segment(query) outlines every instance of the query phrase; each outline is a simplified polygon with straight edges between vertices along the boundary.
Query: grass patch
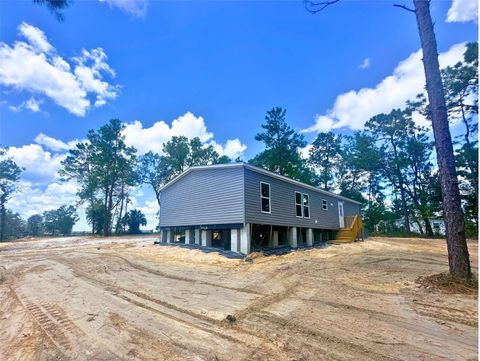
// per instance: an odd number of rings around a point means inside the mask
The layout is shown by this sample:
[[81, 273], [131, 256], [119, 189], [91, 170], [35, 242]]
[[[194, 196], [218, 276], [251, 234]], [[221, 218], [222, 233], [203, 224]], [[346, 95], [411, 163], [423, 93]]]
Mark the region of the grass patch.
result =
[[417, 279], [417, 283], [424, 287], [433, 290], [437, 290], [449, 294], [459, 294], [478, 295], [478, 278], [473, 273], [471, 279], [467, 280], [459, 278], [453, 276], [448, 273], [441, 273], [428, 276], [422, 276]]

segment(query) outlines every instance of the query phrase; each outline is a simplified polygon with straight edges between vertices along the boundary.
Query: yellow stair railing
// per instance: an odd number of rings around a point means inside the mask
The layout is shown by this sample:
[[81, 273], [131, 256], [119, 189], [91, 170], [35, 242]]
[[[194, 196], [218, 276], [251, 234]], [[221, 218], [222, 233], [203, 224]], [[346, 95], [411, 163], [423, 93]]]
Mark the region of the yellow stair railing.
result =
[[331, 242], [334, 243], [348, 243], [353, 242], [357, 240], [363, 239], [363, 224], [362, 219], [360, 215], [356, 215], [348, 226], [339, 230], [337, 234], [336, 239]]

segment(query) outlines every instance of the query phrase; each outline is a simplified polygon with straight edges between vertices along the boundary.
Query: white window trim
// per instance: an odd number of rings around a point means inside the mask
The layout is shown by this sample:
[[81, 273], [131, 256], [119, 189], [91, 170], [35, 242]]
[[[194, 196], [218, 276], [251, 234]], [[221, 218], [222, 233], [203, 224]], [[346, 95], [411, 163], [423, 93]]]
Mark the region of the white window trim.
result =
[[[311, 208], [310, 207], [310, 199], [309, 194], [305, 193], [303, 193], [302, 196], [302, 213], [305, 219], [310, 219], [311, 211], [310, 213]], [[308, 198], [308, 205], [305, 206], [303, 203], [303, 196], [307, 196]], [[308, 208], [308, 212], [309, 216], [307, 217], [305, 216], [304, 207], [306, 207]]]
[[328, 201], [324, 199], [322, 199], [322, 209], [326, 211], [328, 211]]
[[[261, 213], [270, 214], [271, 214], [271, 187], [270, 183], [260, 181], [260, 207]], [[265, 199], [263, 198], [268, 199], [269, 203], [269, 211], [263, 211], [262, 204], [262, 199]], [[268, 185], [269, 193], [268, 198], [263, 196], [262, 193], [262, 184]]]
[[[295, 211], [296, 218], [303, 218], [303, 203], [302, 205], [303, 198], [302, 193], [297, 191], [294, 191], [294, 195]], [[297, 211], [296, 209], [297, 205], [298, 205], [301, 207], [301, 216], [297, 215]], [[300, 204], [298, 204], [297, 204], [296, 199], [296, 195], [299, 194], [300, 194], [301, 202]]]

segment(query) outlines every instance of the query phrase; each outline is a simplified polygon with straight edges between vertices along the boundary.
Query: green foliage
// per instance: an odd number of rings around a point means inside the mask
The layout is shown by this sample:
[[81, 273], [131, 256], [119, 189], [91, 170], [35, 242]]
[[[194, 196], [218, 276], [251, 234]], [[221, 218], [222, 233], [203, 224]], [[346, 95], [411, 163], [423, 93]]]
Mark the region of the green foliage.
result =
[[70, 2], [70, 0], [34, 0], [32, 1], [36, 4], [43, 5], [45, 5], [52, 14], [56, 17], [58, 21], [62, 21], [64, 20], [64, 16], [62, 12], [64, 10], [69, 6]]
[[45, 211], [43, 214], [43, 226], [46, 232], [51, 234], [52, 236], [59, 235], [70, 235], [72, 231], [73, 226], [79, 220], [75, 207], [63, 205], [59, 208], [55, 210]]
[[141, 233], [140, 228], [140, 226], [145, 226], [147, 225], [147, 221], [145, 215], [139, 210], [133, 209], [135, 210], [130, 210], [125, 216], [125, 222], [128, 226], [128, 232], [131, 234], [137, 234]]
[[21, 238], [25, 236], [27, 232], [26, 226], [26, 222], [22, 219], [18, 213], [15, 213], [7, 209], [5, 213], [4, 240], [8, 240]]
[[41, 236], [43, 233], [43, 219], [42, 215], [38, 214], [37, 214], [30, 216], [27, 221], [27, 229], [28, 235], [33, 236]]
[[342, 161], [341, 155], [342, 147], [341, 149], [342, 135], [337, 135], [332, 132], [327, 133], [319, 133], [316, 138], [312, 143], [312, 146], [309, 152], [309, 161], [319, 173], [319, 181], [324, 190], [330, 190], [335, 177], [336, 165]]
[[266, 122], [261, 127], [265, 130], [255, 136], [255, 140], [263, 142], [265, 146], [265, 150], [254, 157], [249, 162], [255, 165], [276, 173], [298, 180], [308, 183], [312, 182], [311, 178], [313, 173], [308, 167], [306, 161], [301, 158], [300, 151], [306, 144], [304, 137], [289, 126], [286, 122], [286, 110], [279, 107], [275, 107], [268, 111], [265, 117]]
[[6, 236], [6, 231], [7, 227], [6, 220], [7, 215], [6, 212], [6, 204], [10, 198], [13, 193], [17, 190], [18, 182], [19, 182], [21, 173], [24, 170], [18, 166], [13, 160], [13, 159], [5, 157], [6, 149], [0, 149], [0, 241], [4, 240]]
[[105, 218], [104, 205], [101, 199], [94, 199], [93, 202], [89, 203], [85, 210], [85, 214], [88, 224], [92, 225], [92, 234], [97, 234], [99, 235], [103, 233], [104, 226], [105, 222]]
[[[109, 235], [112, 229], [114, 211], [118, 210], [118, 219], [122, 219], [122, 213], [128, 202], [128, 189], [138, 183], [138, 175], [135, 171], [137, 161], [135, 148], [126, 146], [123, 131], [125, 126], [119, 119], [112, 119], [105, 125], [99, 128], [98, 131], [90, 130], [87, 135], [87, 141], [78, 143], [75, 149], [69, 151], [67, 158], [62, 162], [63, 168], [60, 173], [64, 179], [75, 179], [80, 186], [79, 196], [82, 202], [88, 202], [91, 209], [100, 198], [103, 202], [103, 236]], [[92, 223], [92, 228], [95, 233], [96, 223]], [[93, 221], [97, 218], [90, 218]]]

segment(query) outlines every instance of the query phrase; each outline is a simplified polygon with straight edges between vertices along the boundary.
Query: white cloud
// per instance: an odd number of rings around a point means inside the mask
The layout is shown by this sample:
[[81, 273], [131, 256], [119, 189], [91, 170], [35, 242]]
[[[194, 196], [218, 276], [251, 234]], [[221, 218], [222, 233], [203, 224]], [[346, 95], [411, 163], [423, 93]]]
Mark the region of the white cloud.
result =
[[22, 179], [35, 182], [50, 182], [59, 178], [58, 171], [61, 166], [61, 161], [65, 158], [65, 154], [57, 154], [46, 151], [38, 144], [30, 144], [19, 147], [10, 147], [7, 149], [6, 156], [12, 158], [21, 167], [25, 168], [25, 170], [22, 174]]
[[303, 148], [300, 149], [300, 156], [304, 159], [309, 159], [310, 153], [309, 155], [311, 148], [312, 150], [313, 146], [312, 144], [309, 144]]
[[24, 36], [29, 42], [32, 46], [32, 49], [36, 50], [39, 52], [49, 53], [50, 51], [54, 50], [50, 43], [48, 41], [44, 33], [37, 28], [31, 25], [26, 23], [22, 23], [18, 29], [20, 34]]
[[91, 105], [90, 97], [94, 97], [94, 106], [104, 105], [107, 100], [112, 100], [117, 97], [119, 88], [103, 80], [103, 75], [116, 76], [113, 71], [106, 62], [108, 58], [103, 49], [97, 48], [89, 51], [83, 50], [81, 56], [73, 58], [74, 65], [73, 70], [70, 64], [56, 53], [56, 49], [50, 44], [42, 30], [26, 23], [22, 23], [19, 27], [19, 34], [24, 37], [27, 41], [17, 41], [11, 46], [5, 43], [0, 43], [0, 85], [31, 93], [43, 95], [51, 99], [57, 104], [78, 116], [84, 116]]
[[232, 159], [236, 159], [238, 157], [242, 157], [243, 154], [247, 147], [246, 145], [242, 144], [238, 138], [234, 138], [236, 139], [231, 139], [227, 140], [224, 146], [214, 141], [210, 141], [209, 145], [212, 145], [217, 153], [221, 156], [225, 155]]
[[159, 208], [158, 204], [156, 200], [146, 200], [143, 206], [140, 206], [136, 205], [136, 201], [132, 206], [131, 209], [136, 209], [141, 211], [145, 216], [147, 220], [147, 226], [141, 228], [146, 229], [153, 230], [157, 227], [159, 219], [158, 216]]
[[39, 112], [41, 111], [40, 106], [43, 102], [42, 100], [38, 100], [32, 97], [28, 100], [23, 102], [19, 105], [18, 106], [10, 105], [8, 106], [11, 111], [15, 112], [19, 112], [23, 109], [27, 109], [33, 112]]
[[26, 181], [22, 181], [19, 186], [19, 190], [12, 198], [9, 202], [9, 207], [14, 211], [20, 213], [20, 215], [26, 218], [34, 214], [43, 213], [43, 211], [56, 209], [63, 205], [71, 205], [75, 203], [76, 199], [76, 193], [78, 188], [76, 183], [72, 181], [63, 183], [58, 182], [50, 183], [44, 188], [34, 185], [34, 183]]
[[463, 22], [476, 21], [478, 14], [478, 0], [453, 0], [450, 9], [448, 10], [446, 22]]
[[37, 100], [33, 97], [24, 103], [24, 107], [27, 109], [31, 110], [33, 112], [38, 112], [41, 110], [40, 107], [41, 103], [42, 105], [42, 101]]
[[46, 135], [42, 133], [39, 133], [35, 138], [35, 142], [38, 144], [43, 145], [52, 150], [56, 152], [59, 152], [68, 150], [73, 148], [78, 142], [78, 140], [68, 141], [70, 142], [66, 143], [60, 140]]
[[[25, 217], [51, 209], [57, 208], [64, 204], [73, 204], [78, 200], [76, 196], [78, 185], [74, 182], [61, 182], [58, 172], [61, 167], [61, 162], [67, 155], [66, 151], [74, 147], [79, 140], [63, 141], [41, 133], [35, 137], [36, 144], [29, 144], [18, 147], [7, 147], [6, 157], [12, 157], [18, 165], [25, 168], [22, 177], [20, 189], [10, 202], [10, 207]], [[217, 143], [213, 138], [213, 133], [208, 132], [204, 119], [188, 112], [172, 121], [170, 125], [163, 121], [157, 122], [149, 128], [144, 128], [140, 121], [129, 124], [125, 128], [126, 143], [139, 149], [139, 153], [142, 154], [148, 151], [161, 152], [163, 143], [175, 136], [183, 135], [188, 138], [199, 137], [205, 146], [212, 145], [219, 154], [235, 158], [242, 155], [247, 147], [237, 138], [227, 140], [224, 145]], [[148, 187], [140, 186], [132, 189], [132, 204], [129, 209], [138, 208], [147, 216], [148, 225], [145, 229], [154, 229], [158, 221], [158, 206], [152, 191]], [[81, 219], [74, 229], [79, 230], [87, 230], [84, 212], [81, 208], [79, 214]]]
[[365, 58], [361, 64], [358, 66], [362, 69], [366, 69], [369, 68], [371, 63], [370, 58]]
[[142, 18], [146, 15], [147, 10], [148, 6], [148, 0], [100, 0], [98, 1], [107, 3], [111, 7], [115, 7], [135, 17]]
[[[407, 100], [413, 100], [418, 93], [424, 92], [425, 78], [422, 61], [422, 52], [419, 50], [400, 62], [394, 70], [393, 75], [388, 76], [373, 88], [364, 88], [357, 91], [354, 90], [338, 95], [332, 108], [324, 114], [316, 114], [315, 119], [315, 124], [302, 131], [306, 132], [319, 132], [342, 128], [349, 128], [353, 130], [362, 129], [366, 121], [375, 115], [389, 112], [395, 108], [403, 108]], [[438, 55], [441, 67], [453, 65], [462, 59], [466, 44], [461, 43], [453, 46], [447, 51]]]
[[163, 144], [168, 141], [174, 136], [184, 136], [190, 139], [197, 137], [205, 144], [211, 144], [220, 155], [226, 155], [230, 157], [235, 157], [240, 156], [245, 151], [246, 147], [239, 139], [230, 139], [226, 141], [225, 145], [221, 145], [213, 140], [213, 133], [208, 131], [203, 117], [198, 117], [190, 112], [188, 112], [177, 118], [169, 125], [164, 121], [159, 121], [155, 123], [150, 127], [144, 128], [142, 123], [137, 120], [127, 125], [124, 131], [125, 139], [127, 145], [136, 147], [141, 155], [149, 151], [157, 153], [162, 153]]
[[197, 117], [189, 111], [183, 115], [173, 120], [170, 127], [165, 121], [158, 121], [148, 128], [144, 128], [142, 123], [137, 120], [132, 123], [127, 125], [124, 132], [126, 143], [130, 146], [134, 146], [142, 154], [151, 151], [158, 153], [162, 153], [163, 144], [172, 138], [172, 136], [183, 136], [190, 138], [199, 137], [202, 142], [206, 142], [212, 138], [213, 134], [208, 132], [203, 117]]

